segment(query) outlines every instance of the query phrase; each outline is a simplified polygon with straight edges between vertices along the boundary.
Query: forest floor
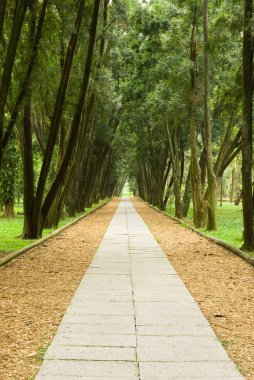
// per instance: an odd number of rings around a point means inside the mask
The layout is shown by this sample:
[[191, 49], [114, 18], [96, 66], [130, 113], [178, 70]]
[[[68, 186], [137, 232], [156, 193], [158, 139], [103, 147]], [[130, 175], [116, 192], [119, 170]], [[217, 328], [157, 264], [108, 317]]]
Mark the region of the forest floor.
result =
[[0, 380], [32, 380], [39, 369], [43, 355], [52, 338], [79, 283], [90, 263], [96, 251], [106, 229], [116, 210], [119, 200], [115, 199], [102, 208], [78, 222], [64, 231], [21, 256], [0, 269], [0, 282], [1, 286], [0, 303], [0, 324], [1, 328], [0, 349], [1, 362], [0, 373]]
[[134, 205], [139, 213], [150, 229], [177, 272], [186, 285], [214, 330], [217, 336], [227, 351], [230, 357], [238, 367], [244, 377], [249, 380], [254, 380], [254, 329], [254, 290], [253, 286], [254, 280], [254, 268], [240, 258], [195, 233], [151, 208], [135, 198]]

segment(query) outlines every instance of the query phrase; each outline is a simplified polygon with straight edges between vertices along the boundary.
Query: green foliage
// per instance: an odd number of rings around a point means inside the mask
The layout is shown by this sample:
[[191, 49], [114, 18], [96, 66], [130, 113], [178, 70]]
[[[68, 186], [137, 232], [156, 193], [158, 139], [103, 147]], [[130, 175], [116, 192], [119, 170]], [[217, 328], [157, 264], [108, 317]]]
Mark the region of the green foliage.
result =
[[19, 162], [19, 156], [15, 140], [13, 137], [7, 146], [1, 170], [1, 191], [3, 203], [7, 203], [14, 200], [15, 190], [15, 181], [17, 174], [17, 170]]
[[44, 356], [48, 348], [48, 346], [45, 347], [43, 346], [39, 347], [37, 349], [36, 359], [40, 362], [42, 362], [44, 358]]
[[[97, 40], [86, 102], [83, 106], [81, 129], [86, 127], [76, 171], [70, 186], [70, 193], [74, 197], [77, 189], [78, 198], [88, 186], [92, 194], [110, 178], [111, 194], [117, 183], [128, 182], [132, 191], [140, 190], [146, 181], [146, 193], [154, 196], [149, 199], [155, 205], [158, 193], [164, 198], [173, 175], [167, 130], [173, 135], [173, 155], [179, 153], [183, 178], [181, 192], [183, 192], [189, 168], [190, 154], [189, 132], [190, 74], [193, 64], [190, 58], [190, 47], [193, 17], [197, 9], [197, 49], [195, 122], [197, 129], [197, 149], [199, 157], [204, 148], [204, 49], [202, 25], [203, 0], [176, 1], [160, 0], [141, 1], [131, 0], [114, 0], [109, 2], [107, 26], [104, 25], [103, 2], [101, 4]], [[233, 140], [242, 124], [242, 85], [241, 64], [243, 17], [243, 6], [241, 0], [233, 1], [218, 0], [209, 3], [209, 31], [210, 37], [209, 50], [211, 62], [211, 111], [213, 154], [214, 162], [218, 159], [227, 127], [232, 127], [229, 143]], [[55, 0], [49, 2], [36, 63], [30, 83], [34, 181], [35, 193], [39, 177], [57, 95], [65, 56], [77, 11], [77, 0]], [[44, 198], [56, 176], [67, 144], [84, 68], [89, 36], [89, 27], [94, 1], [88, 0], [85, 7], [85, 12], [77, 45], [62, 115], [60, 130], [49, 167], [49, 173], [43, 194]], [[7, 202], [23, 192], [23, 181], [21, 155], [17, 153], [22, 143], [24, 101], [15, 125], [16, 134], [7, 146], [1, 176], [1, 189], [3, 201]], [[25, 18], [14, 66], [5, 114], [4, 132], [7, 127], [24, 78], [31, 53], [31, 14], [28, 10]], [[0, 42], [0, 61], [4, 61], [12, 27], [15, 2], [9, 1], [4, 26], [4, 37]], [[230, 241], [231, 227], [235, 232], [242, 217], [240, 213], [227, 224], [219, 210], [219, 234], [223, 235], [220, 224], [223, 219], [225, 239]], [[8, 224], [13, 236], [21, 234], [21, 217]], [[224, 174], [223, 186], [229, 194], [231, 170]], [[37, 25], [42, 0], [34, 2]], [[236, 190], [240, 190], [240, 174]], [[172, 187], [169, 196], [173, 197]]]

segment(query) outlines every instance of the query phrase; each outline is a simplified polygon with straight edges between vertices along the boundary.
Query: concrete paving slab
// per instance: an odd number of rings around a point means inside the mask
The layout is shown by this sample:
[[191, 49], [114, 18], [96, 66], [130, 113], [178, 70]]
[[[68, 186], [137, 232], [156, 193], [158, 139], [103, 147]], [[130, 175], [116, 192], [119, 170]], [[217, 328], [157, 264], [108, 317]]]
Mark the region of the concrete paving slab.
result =
[[185, 316], [185, 309], [183, 309], [178, 312], [173, 313], [170, 315], [166, 316], [153, 314], [154, 315], [137, 315], [136, 313], [136, 324], [139, 325], [154, 325], [177, 326], [188, 326], [207, 325], [207, 321], [204, 316], [200, 315], [196, 316], [188, 317]]
[[[88, 289], [84, 286], [80, 286], [77, 290], [75, 295], [75, 299], [82, 301], [89, 300], [93, 301], [96, 300], [100, 301], [101, 300], [107, 301], [114, 300], [114, 298], [116, 298], [115, 300], [120, 302], [121, 301], [132, 301], [133, 299], [132, 289]], [[129, 299], [125, 299], [125, 297], [127, 298]]]
[[[196, 343], [196, 337], [173, 337], [141, 336], [139, 338], [137, 349], [137, 355], [138, 361], [174, 362], [198, 362], [209, 361], [213, 362], [230, 360], [227, 356], [223, 347], [218, 342], [209, 340], [209, 337], [203, 337], [205, 341], [202, 345], [200, 341], [202, 337], [198, 338]], [[191, 344], [189, 340], [193, 341]], [[153, 345], [154, 341], [156, 345]], [[147, 343], [149, 339], [149, 343]]]
[[115, 262], [113, 266], [115, 268], [112, 268], [112, 262], [107, 261], [109, 260], [101, 259], [95, 259], [91, 264], [89, 268], [89, 269], [94, 268], [103, 268], [116, 269], [114, 270], [121, 269], [119, 270], [127, 269], [131, 269], [131, 267], [130, 262], [123, 263], [119, 263]]
[[114, 216], [91, 264], [80, 284], [65, 314], [57, 332], [46, 354], [45, 359], [36, 380], [101, 379], [122, 379], [143, 380], [147, 379], [234, 380], [242, 378], [229, 358], [199, 308], [145, 224], [133, 207], [129, 200], [123, 200]]
[[132, 265], [152, 265], [163, 264], [167, 265], [168, 263], [168, 259], [164, 256], [160, 256], [152, 257], [149, 255], [146, 257], [139, 255], [132, 255], [131, 260]]
[[161, 263], [154, 263], [145, 262], [145, 264], [139, 263], [133, 263], [132, 261], [132, 270], [134, 274], [137, 273], [145, 273], [146, 270], [148, 272], [146, 273], [155, 274], [162, 274], [160, 275], [166, 274], [171, 275], [169, 274], [174, 274], [176, 273], [174, 269], [174, 268], [169, 265], [166, 265], [165, 262], [160, 264]]
[[63, 380], [69, 376], [81, 376], [85, 379], [103, 378], [110, 379], [126, 379], [137, 380], [139, 379], [138, 370], [138, 366], [136, 362], [116, 361], [98, 361], [60, 360], [45, 360], [42, 366], [39, 374], [36, 378], [36, 380], [46, 379], [49, 380], [53, 379], [54, 380], [53, 376], [58, 376]]
[[242, 379], [240, 374], [230, 361], [220, 361], [215, 363], [213, 362], [183, 362], [179, 363], [171, 362], [142, 362], [139, 364], [140, 372], [140, 380], [174, 380], [176, 379], [183, 380], [238, 380]]
[[109, 316], [106, 318], [102, 315], [97, 316], [93, 315], [77, 315], [65, 314], [63, 318], [61, 323], [66, 324], [89, 324], [93, 323], [94, 325], [101, 324], [105, 324], [109, 325], [114, 324], [124, 324], [122, 325], [129, 324], [134, 324], [134, 317], [132, 316], [121, 316], [112, 315], [114, 316]]
[[108, 361], [136, 361], [136, 352], [135, 348], [131, 347], [107, 347], [97, 347], [89, 346], [91, 347], [81, 346], [68, 346], [56, 345], [54, 344], [49, 348], [45, 357], [46, 360], [77, 360]]
[[[117, 334], [119, 335], [107, 334], [97, 334], [79, 333], [79, 334], [68, 332], [62, 332], [57, 334], [51, 346], [55, 347], [70, 346], [85, 346], [108, 347], [136, 347], [136, 335], [129, 335], [127, 334], [123, 335]], [[78, 355], [75, 359], [79, 359]], [[80, 357], [81, 361], [84, 359]]]
[[112, 263], [129, 263], [130, 261], [129, 255], [126, 254], [122, 255], [118, 255], [109, 253], [105, 254], [106, 253], [102, 253], [97, 255], [96, 254], [95, 260], [94, 258], [95, 262], [97, 262], [103, 260], [107, 260], [107, 262]]
[[[141, 303], [147, 301], [151, 302], [150, 303], [150, 309], [154, 306], [158, 307], [158, 303], [156, 306], [154, 303], [155, 301], [162, 303], [160, 302], [168, 303], [172, 302], [177, 303], [195, 303], [195, 302], [191, 295], [186, 292], [185, 294], [183, 290], [181, 287], [177, 286], [173, 287], [170, 288], [167, 293], [163, 288], [163, 290], [160, 295], [158, 291], [152, 291], [148, 293], [147, 289], [138, 288], [138, 287], [134, 289], [134, 296], [135, 302], [137, 302]], [[161, 302], [160, 297], [160, 296], [164, 298]], [[144, 306], [146, 306], [147, 307], [148, 306], [144, 304]], [[154, 298], [154, 302], [153, 300], [152, 298]]]
[[117, 324], [116, 323], [112, 324], [103, 323], [97, 324], [92, 323], [82, 324], [72, 324], [62, 323], [59, 327], [58, 332], [82, 334], [82, 333], [91, 334], [95, 334], [118, 335], [135, 335], [136, 331], [135, 328], [134, 319], [132, 324], [121, 323]]
[[123, 316], [134, 315], [134, 310], [132, 302], [117, 302], [89, 301], [82, 303], [79, 301], [73, 300], [69, 307], [68, 307], [65, 314], [80, 315], [105, 315], [103, 316], [118, 315]]
[[87, 274], [120, 274], [124, 275], [131, 274], [131, 268], [126, 267], [124, 268], [117, 267], [113, 266], [110, 268], [111, 267], [106, 267], [100, 266], [102, 267], [91, 267], [87, 270]]
[[119, 302], [129, 302], [133, 300], [133, 296], [132, 295], [122, 294], [112, 294], [108, 293], [100, 294], [101, 293], [96, 294], [95, 295], [94, 290], [95, 289], [91, 290], [91, 294], [88, 294], [87, 290], [85, 288], [83, 293], [80, 294], [84, 297], [81, 297], [80, 295], [75, 299], [78, 303], [78, 300], [81, 304], [84, 302], [84, 298], [87, 301], [92, 301], [96, 298], [97, 301]]
[[90, 288], [99, 289], [132, 289], [131, 277], [130, 275], [108, 274], [93, 274], [89, 273], [91, 274], [87, 274], [81, 282], [80, 286], [85, 287], [88, 289]]
[[98, 255], [96, 255], [96, 257], [100, 257], [102, 253], [103, 257], [105, 253], [112, 254], [119, 256], [128, 256], [129, 253], [128, 248], [124, 247], [112, 246], [103, 246], [98, 249]]
[[215, 334], [211, 327], [207, 325], [199, 326], [183, 326], [171, 325], [173, 326], [163, 325], [165, 326], [157, 325], [153, 326], [149, 325], [147, 325], [142, 326], [138, 326], [136, 327], [138, 336], [144, 335], [165, 336], [204, 336], [215, 337]]
[[167, 290], [169, 294], [173, 289], [182, 289], [182, 285], [177, 277], [173, 275], [168, 275], [164, 276], [160, 275], [157, 275], [153, 277], [152, 275], [146, 276], [143, 274], [132, 274], [132, 279], [135, 287], [134, 291], [141, 290], [147, 290], [147, 292], [159, 292], [160, 290], [165, 293]]

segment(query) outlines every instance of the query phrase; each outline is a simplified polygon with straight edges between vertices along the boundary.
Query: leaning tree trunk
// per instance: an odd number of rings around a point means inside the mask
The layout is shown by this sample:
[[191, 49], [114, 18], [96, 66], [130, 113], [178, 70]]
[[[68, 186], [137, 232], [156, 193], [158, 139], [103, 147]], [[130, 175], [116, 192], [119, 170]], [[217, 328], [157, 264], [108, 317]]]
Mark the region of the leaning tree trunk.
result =
[[5, 116], [5, 109], [7, 101], [9, 90], [11, 84], [11, 80], [13, 68], [17, 50], [23, 24], [28, 4], [28, 1], [24, 0], [18, 0], [14, 19], [10, 38], [5, 59], [2, 76], [0, 87], [0, 167], [1, 167], [3, 155], [3, 136]]
[[1, 0], [0, 3], [0, 43], [2, 39], [2, 38], [4, 23], [6, 10], [7, 0]]
[[207, 192], [207, 230], [216, 230], [216, 220], [217, 198], [217, 184], [216, 177], [214, 173], [213, 163], [212, 148], [211, 119], [210, 121], [210, 68], [209, 45], [208, 18], [208, 0], [204, 0], [204, 20], [203, 24], [204, 38], [204, 80], [204, 116], [205, 138], [206, 163], [207, 165], [207, 181], [208, 185]]
[[34, 38], [32, 38], [31, 43], [31, 54], [28, 66], [22, 83], [13, 109], [12, 110], [10, 120], [4, 134], [3, 141], [3, 150], [5, 149], [17, 120], [23, 101], [26, 95], [29, 90], [29, 85], [34, 68], [36, 60], [38, 54], [39, 46], [42, 35], [42, 31], [44, 23], [47, 8], [48, 4], [48, 0], [44, 0], [42, 5], [37, 27], [35, 32], [36, 22], [36, 14], [35, 3], [32, 2], [30, 7], [31, 13], [33, 13], [32, 17], [34, 20], [34, 24], [32, 33]]
[[242, 192], [243, 208], [244, 242], [242, 248], [248, 251], [254, 251], [253, 226], [253, 210], [252, 187], [252, 108], [253, 74], [253, 49], [252, 26], [252, 20], [253, 4], [252, 0], [245, 0], [244, 15], [243, 51], [243, 115], [242, 138]]
[[185, 188], [183, 198], [183, 217], [187, 217], [191, 201], [192, 195], [191, 181], [190, 168], [189, 169], [185, 185]]
[[[44, 192], [49, 172], [54, 149], [61, 123], [65, 99], [70, 77], [72, 66], [77, 44], [78, 37], [82, 22], [85, 5], [85, 0], [80, 0], [78, 6], [74, 27], [69, 41], [64, 63], [62, 70], [61, 78], [55, 104], [47, 143], [40, 173], [36, 192], [34, 212], [34, 222], [40, 236], [42, 232], [42, 226], [46, 219], [48, 213], [61, 184], [55, 189], [51, 202], [48, 202], [47, 208], [47, 212], [44, 212], [43, 222], [42, 220], [41, 213]], [[61, 175], [63, 177], [62, 172]]]
[[46, 196], [41, 209], [41, 217], [39, 229], [41, 232], [51, 206], [58, 192], [59, 187], [61, 187], [65, 180], [68, 175], [68, 169], [76, 148], [77, 140], [78, 139], [80, 123], [82, 115], [82, 111], [85, 103], [93, 59], [94, 50], [96, 42], [96, 37], [99, 13], [100, 4], [100, 0], [94, 0], [93, 13], [90, 28], [90, 34], [88, 46], [87, 51], [86, 62], [78, 100], [73, 116], [69, 139], [64, 157], [60, 167], [56, 176]]
[[171, 135], [170, 128], [168, 122], [166, 122], [166, 127], [170, 153], [172, 164], [173, 177], [174, 185], [175, 207], [175, 216], [180, 219], [184, 218], [183, 217], [183, 211], [181, 197], [181, 170], [179, 160], [179, 154], [178, 150], [179, 150], [176, 132], [176, 130], [174, 134], [174, 148], [176, 149], [173, 149], [173, 143]]

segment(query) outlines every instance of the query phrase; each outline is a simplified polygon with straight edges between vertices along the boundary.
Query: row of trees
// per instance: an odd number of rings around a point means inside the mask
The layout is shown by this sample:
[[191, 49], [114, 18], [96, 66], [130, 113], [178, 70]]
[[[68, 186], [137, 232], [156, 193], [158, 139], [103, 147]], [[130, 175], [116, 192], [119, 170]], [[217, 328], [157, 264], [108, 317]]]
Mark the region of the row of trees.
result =
[[114, 146], [114, 137], [119, 124], [122, 111], [122, 105], [117, 82], [113, 77], [117, 75], [110, 63], [113, 34], [110, 30], [114, 17], [112, 9], [109, 17], [109, 0], [63, 0], [59, 1], [37, 0], [5, 0], [0, 2], [0, 47], [1, 65], [0, 104], [0, 154], [2, 199], [5, 206], [5, 216], [12, 216], [15, 190], [15, 177], [20, 181], [20, 171], [23, 171], [24, 215], [24, 238], [39, 238], [44, 227], [56, 226], [65, 208], [71, 216], [103, 198], [119, 191], [119, 180], [116, 165], [116, 150]]
[[[223, 187], [223, 175], [236, 165], [241, 166], [244, 230], [244, 249], [253, 250], [252, 149], [253, 36], [252, 0], [237, 0], [232, 3], [225, 0], [210, 2], [206, 0], [141, 0], [1, 0], [0, 5], [0, 144], [1, 190], [6, 216], [12, 212], [15, 191], [24, 192], [24, 238], [40, 237], [44, 226], [56, 226], [65, 209], [72, 215], [104, 197], [119, 194], [127, 178], [134, 193], [162, 210], [166, 208], [169, 197], [174, 196], [176, 216], [180, 218], [187, 215], [191, 200], [193, 202], [195, 226], [216, 229], [216, 212], [218, 195]], [[232, 180], [233, 190], [236, 183]]]
[[[195, 226], [212, 230], [216, 229], [216, 210], [225, 171], [234, 166], [236, 161], [240, 159], [242, 186], [244, 233], [244, 249], [253, 251], [252, 143], [252, 107], [253, 63], [252, 0], [228, 2], [224, 1], [210, 2], [206, 0], [170, 1], [163, 0], [137, 3], [129, 13], [130, 21], [134, 28], [120, 40], [119, 45], [125, 66], [123, 92], [127, 103], [123, 121], [124, 127], [123, 137], [132, 151], [133, 160], [129, 164], [132, 181], [141, 198], [164, 211], [170, 195], [174, 195], [176, 217], [181, 218], [187, 215], [191, 199], [193, 203]], [[130, 133], [126, 139], [126, 128]]]

